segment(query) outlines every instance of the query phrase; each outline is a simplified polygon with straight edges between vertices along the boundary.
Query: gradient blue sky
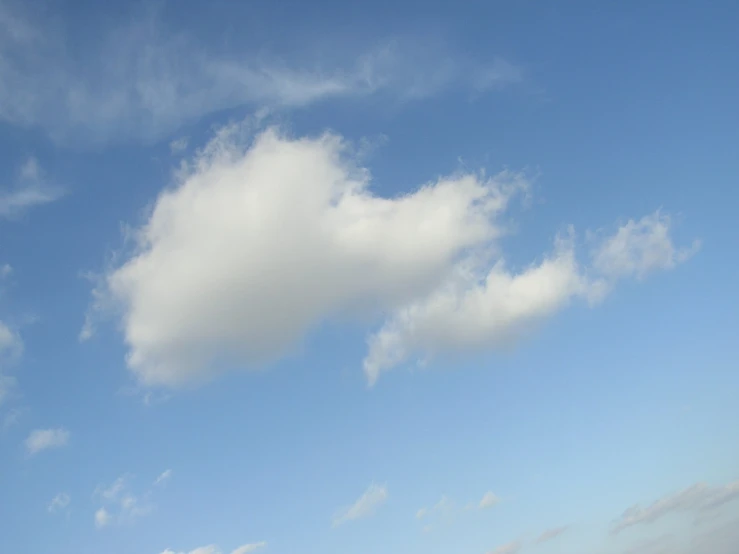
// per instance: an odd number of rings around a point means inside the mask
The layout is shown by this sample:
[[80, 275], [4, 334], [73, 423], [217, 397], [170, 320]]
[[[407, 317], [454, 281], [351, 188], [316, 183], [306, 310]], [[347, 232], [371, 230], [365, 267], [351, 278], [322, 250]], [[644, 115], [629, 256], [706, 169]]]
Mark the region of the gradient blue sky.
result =
[[739, 227], [736, 216], [739, 163], [739, 5], [735, 2], [414, 2], [178, 1], [152, 3], [52, 0], [29, 3], [0, 0], [0, 551], [17, 553], [204, 554], [370, 554], [733, 554], [739, 547], [739, 342]]

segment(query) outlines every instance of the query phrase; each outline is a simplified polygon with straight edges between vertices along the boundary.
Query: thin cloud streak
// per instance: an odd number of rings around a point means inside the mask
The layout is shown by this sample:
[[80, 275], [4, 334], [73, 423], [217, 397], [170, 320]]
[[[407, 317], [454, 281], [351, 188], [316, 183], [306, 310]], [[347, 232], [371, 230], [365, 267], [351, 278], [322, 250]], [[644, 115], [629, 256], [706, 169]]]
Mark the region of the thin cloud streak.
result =
[[[65, 34], [41, 21], [33, 21], [22, 13], [11, 13], [7, 6], [3, 13], [10, 31], [0, 38], [0, 55], [6, 54], [0, 72], [0, 119], [23, 127], [41, 127], [56, 141], [94, 144], [131, 139], [153, 141], [211, 113], [241, 106], [278, 109], [297, 108], [328, 99], [356, 97], [385, 93], [401, 100], [419, 99], [456, 87], [482, 92], [521, 81], [523, 73], [519, 68], [501, 59], [478, 63], [446, 53], [442, 56], [410, 41], [389, 40], [369, 48], [350, 63], [336, 63], [328, 69], [313, 69], [326, 63], [300, 66], [262, 54], [258, 56], [242, 51], [215, 54], [186, 34], [167, 32], [156, 9], [147, 11], [130, 23], [109, 30], [104, 41], [88, 48], [96, 57], [84, 60], [69, 58]], [[172, 150], [177, 151], [185, 144], [174, 141]]]

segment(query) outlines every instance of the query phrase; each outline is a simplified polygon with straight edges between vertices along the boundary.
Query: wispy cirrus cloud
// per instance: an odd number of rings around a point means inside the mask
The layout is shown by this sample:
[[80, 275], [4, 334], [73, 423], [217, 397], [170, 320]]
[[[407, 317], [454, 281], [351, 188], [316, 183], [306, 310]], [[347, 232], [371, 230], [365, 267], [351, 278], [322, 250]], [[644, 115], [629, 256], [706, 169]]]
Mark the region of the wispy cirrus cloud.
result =
[[0, 187], [0, 218], [11, 219], [19, 216], [34, 207], [50, 203], [59, 199], [65, 193], [62, 188], [49, 183], [35, 158], [29, 158], [21, 167], [18, 173], [16, 181], [12, 186]]
[[[215, 545], [210, 545], [206, 546], [203, 546], [187, 552], [183, 551], [178, 552], [168, 549], [162, 552], [161, 554], [225, 554]], [[267, 547], [267, 541], [260, 541], [262, 542], [251, 543], [243, 545], [231, 551], [231, 554], [251, 554]]]
[[[153, 487], [140, 494], [134, 492], [131, 483], [133, 478], [129, 475], [122, 475], [108, 485], [100, 485], [93, 491], [93, 496], [101, 505], [94, 515], [94, 520], [96, 527], [100, 528], [115, 524], [129, 524], [140, 518], [151, 514], [155, 507], [152, 498], [154, 491]], [[152, 485], [154, 486], [161, 484], [167, 480], [172, 473], [168, 470], [159, 475]]]
[[739, 481], [720, 486], [711, 486], [705, 483], [697, 483], [681, 491], [663, 497], [644, 507], [638, 504], [627, 509], [613, 524], [612, 533], [617, 534], [627, 529], [634, 526], [654, 523], [667, 515], [675, 513], [686, 513], [701, 514], [713, 510], [739, 499]]
[[66, 493], [59, 493], [53, 498], [47, 507], [47, 510], [51, 513], [55, 513], [59, 511], [65, 510], [69, 505], [71, 501], [70, 496]]
[[386, 501], [388, 497], [388, 491], [386, 486], [371, 484], [368, 488], [355, 503], [339, 511], [334, 517], [332, 521], [333, 527], [337, 527], [354, 520], [362, 519], [373, 515]]
[[172, 469], [168, 469], [164, 471], [155, 479], [154, 484], [155, 486], [160, 485], [164, 485], [170, 479], [172, 475]]
[[565, 533], [569, 528], [569, 526], [562, 526], [550, 529], [544, 531], [539, 535], [535, 541], [536, 544], [539, 544], [553, 540], [559, 537]]
[[516, 554], [521, 551], [523, 547], [523, 543], [519, 541], [513, 541], [497, 547], [490, 551], [488, 554]]
[[239, 547], [234, 550], [231, 554], [250, 554], [257, 551], [267, 547], [267, 541], [261, 541], [261, 542], [246, 544]]
[[184, 32], [167, 29], [160, 10], [150, 9], [104, 33], [107, 38], [87, 49], [95, 56], [70, 57], [62, 27], [29, 17], [20, 4], [0, 6], [0, 30], [0, 54], [4, 63], [0, 64], [0, 119], [22, 126], [41, 127], [59, 142], [75, 136], [79, 141], [96, 142], [135, 139], [154, 140], [213, 112], [240, 106], [279, 108], [301, 107], [330, 98], [361, 97], [385, 92], [398, 99], [420, 99], [453, 87], [482, 91], [521, 81], [522, 71], [514, 65], [501, 59], [478, 63], [439, 47], [432, 49], [413, 40], [389, 39], [345, 61], [316, 60], [312, 63], [291, 63], [280, 57], [240, 50], [216, 52]]
[[478, 504], [478, 509], [485, 510], [493, 507], [500, 503], [500, 498], [490, 490], [484, 494], [482, 498]]

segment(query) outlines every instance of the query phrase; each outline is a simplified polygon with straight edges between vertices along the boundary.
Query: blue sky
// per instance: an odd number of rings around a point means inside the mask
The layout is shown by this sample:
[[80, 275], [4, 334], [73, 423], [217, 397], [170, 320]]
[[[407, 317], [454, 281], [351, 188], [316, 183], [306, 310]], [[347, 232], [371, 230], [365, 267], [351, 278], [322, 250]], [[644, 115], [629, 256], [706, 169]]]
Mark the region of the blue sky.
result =
[[412, 3], [266, 2], [0, 2], [0, 543], [3, 551], [124, 554], [371, 553], [410, 554], [732, 554], [739, 543], [738, 350], [739, 301], [736, 218], [739, 128], [736, 24], [739, 8], [734, 2], [442, 2]]

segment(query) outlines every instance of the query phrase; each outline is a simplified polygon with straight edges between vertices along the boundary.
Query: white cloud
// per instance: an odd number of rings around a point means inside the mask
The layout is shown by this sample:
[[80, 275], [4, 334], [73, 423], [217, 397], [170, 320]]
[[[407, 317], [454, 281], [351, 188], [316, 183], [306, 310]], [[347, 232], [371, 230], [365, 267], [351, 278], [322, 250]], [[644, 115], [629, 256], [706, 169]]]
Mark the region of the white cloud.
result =
[[111, 516], [105, 508], [100, 508], [95, 512], [94, 517], [95, 526], [99, 528], [105, 527], [109, 524], [111, 520]]
[[0, 218], [12, 218], [21, 215], [30, 208], [55, 201], [63, 195], [63, 190], [59, 187], [50, 185], [45, 179], [37, 161], [33, 158], [29, 158], [20, 170], [18, 180], [12, 187], [0, 188]]
[[388, 497], [387, 487], [372, 484], [358, 500], [353, 505], [342, 510], [333, 518], [333, 526], [336, 527], [351, 521], [364, 518], [373, 515], [382, 504], [384, 504]]
[[70, 437], [69, 431], [63, 428], [55, 428], [53, 429], [39, 429], [31, 432], [25, 441], [25, 446], [27, 451], [30, 455], [34, 455], [42, 451], [49, 449], [59, 448], [67, 445]]
[[49, 512], [54, 513], [60, 510], [66, 509], [69, 505], [71, 501], [70, 496], [66, 493], [59, 493], [52, 499], [47, 508]]
[[670, 235], [671, 229], [671, 217], [658, 211], [653, 214], [644, 217], [638, 221], [630, 220], [620, 227], [616, 233], [602, 242], [594, 253], [593, 267], [603, 275], [611, 278], [634, 277], [641, 279], [654, 271], [671, 269], [690, 258], [700, 247], [700, 241], [695, 241], [691, 247], [686, 249], [675, 248]]
[[171, 469], [167, 469], [159, 475], [156, 479], [154, 483], [154, 485], [162, 485], [170, 479], [172, 474], [172, 470]]
[[515, 554], [521, 551], [523, 544], [519, 541], [514, 541], [500, 546], [489, 552], [489, 554]]
[[[371, 385], [382, 373], [403, 363], [411, 356], [420, 353], [426, 358], [433, 355], [496, 348], [513, 343], [543, 320], [560, 310], [574, 299], [583, 299], [593, 304], [602, 299], [620, 278], [640, 276], [651, 270], [671, 268], [688, 257], [687, 252], [675, 249], [669, 236], [670, 220], [659, 213], [642, 219], [642, 233], [622, 232], [634, 224], [631, 220], [612, 237], [608, 237], [593, 250], [594, 267], [581, 267], [576, 258], [573, 229], [557, 237], [553, 253], [544, 257], [543, 261], [518, 272], [510, 271], [501, 257], [491, 265], [489, 258], [472, 255], [455, 266], [453, 273], [430, 294], [400, 307], [369, 340], [369, 352], [364, 361], [364, 370]], [[675, 254], [669, 263], [655, 264], [651, 259], [653, 251], [638, 247], [641, 241], [651, 242]], [[632, 265], [621, 265], [622, 260], [629, 260]], [[650, 231], [659, 236], [658, 240], [651, 236]]]
[[0, 267], [0, 278], [6, 278], [12, 274], [13, 270], [12, 266], [6, 263], [1, 266]]
[[261, 52], [214, 52], [184, 32], [170, 31], [154, 8], [125, 24], [103, 30], [104, 41], [91, 44], [72, 58], [62, 27], [26, 17], [19, 9], [12, 13], [6, 5], [4, 15], [14, 32], [0, 32], [0, 82], [0, 118], [15, 124], [43, 128], [60, 142], [74, 136], [93, 141], [138, 137], [152, 140], [210, 113], [243, 105], [274, 108], [302, 106], [328, 98], [365, 96], [385, 91], [400, 99], [424, 97], [456, 85], [480, 92], [522, 79], [521, 69], [496, 58], [489, 63], [478, 63], [451, 54], [442, 47], [410, 40], [389, 40], [363, 53], [351, 52], [345, 40], [324, 59], [299, 66]]
[[500, 502], [500, 498], [492, 492], [487, 492], [480, 501], [478, 505], [479, 509], [483, 510], [488, 509], [495, 506]]
[[614, 524], [612, 529], [613, 533], [619, 533], [628, 528], [636, 525], [653, 523], [670, 514], [682, 512], [701, 514], [720, 507], [739, 498], [739, 482], [735, 482], [714, 488], [704, 483], [697, 483], [679, 492], [664, 497], [645, 507], [635, 505], [626, 510]]
[[[121, 264], [110, 269], [94, 290], [93, 307], [120, 309], [129, 367], [143, 386], [178, 386], [202, 382], [227, 369], [259, 367], [280, 357], [318, 324], [326, 320], [385, 321], [371, 337], [363, 368], [370, 385], [387, 371], [416, 356], [425, 358], [452, 352], [488, 349], [508, 345], [575, 299], [598, 300], [626, 273], [580, 266], [576, 258], [574, 232], [570, 230], [556, 239], [553, 252], [520, 272], [507, 268], [498, 240], [507, 232], [503, 221], [513, 199], [529, 189], [525, 176], [507, 171], [489, 178], [483, 174], [458, 174], [428, 183], [399, 197], [384, 198], [371, 193], [369, 172], [353, 160], [350, 148], [337, 135], [292, 139], [271, 128], [250, 140], [243, 140], [243, 129], [232, 127], [221, 130], [178, 178], [178, 183], [159, 196], [146, 222], [131, 233], [135, 246]], [[605, 237], [592, 256], [601, 267], [614, 251], [612, 237]], [[644, 234], [618, 232], [620, 250], [635, 251], [630, 241], [645, 241]], [[653, 229], [663, 244], [672, 244], [665, 232], [670, 223], [661, 216]], [[83, 334], [90, 336], [96, 309], [87, 318]]]
[[[222, 554], [222, 551], [215, 545], [209, 545], [207, 546], [203, 546], [187, 552], [182, 551], [178, 552], [168, 549], [162, 552], [161, 554]], [[266, 548], [267, 543], [263, 541], [262, 542], [246, 544], [237, 548], [230, 553], [232, 554], [249, 554], [261, 549]]]

